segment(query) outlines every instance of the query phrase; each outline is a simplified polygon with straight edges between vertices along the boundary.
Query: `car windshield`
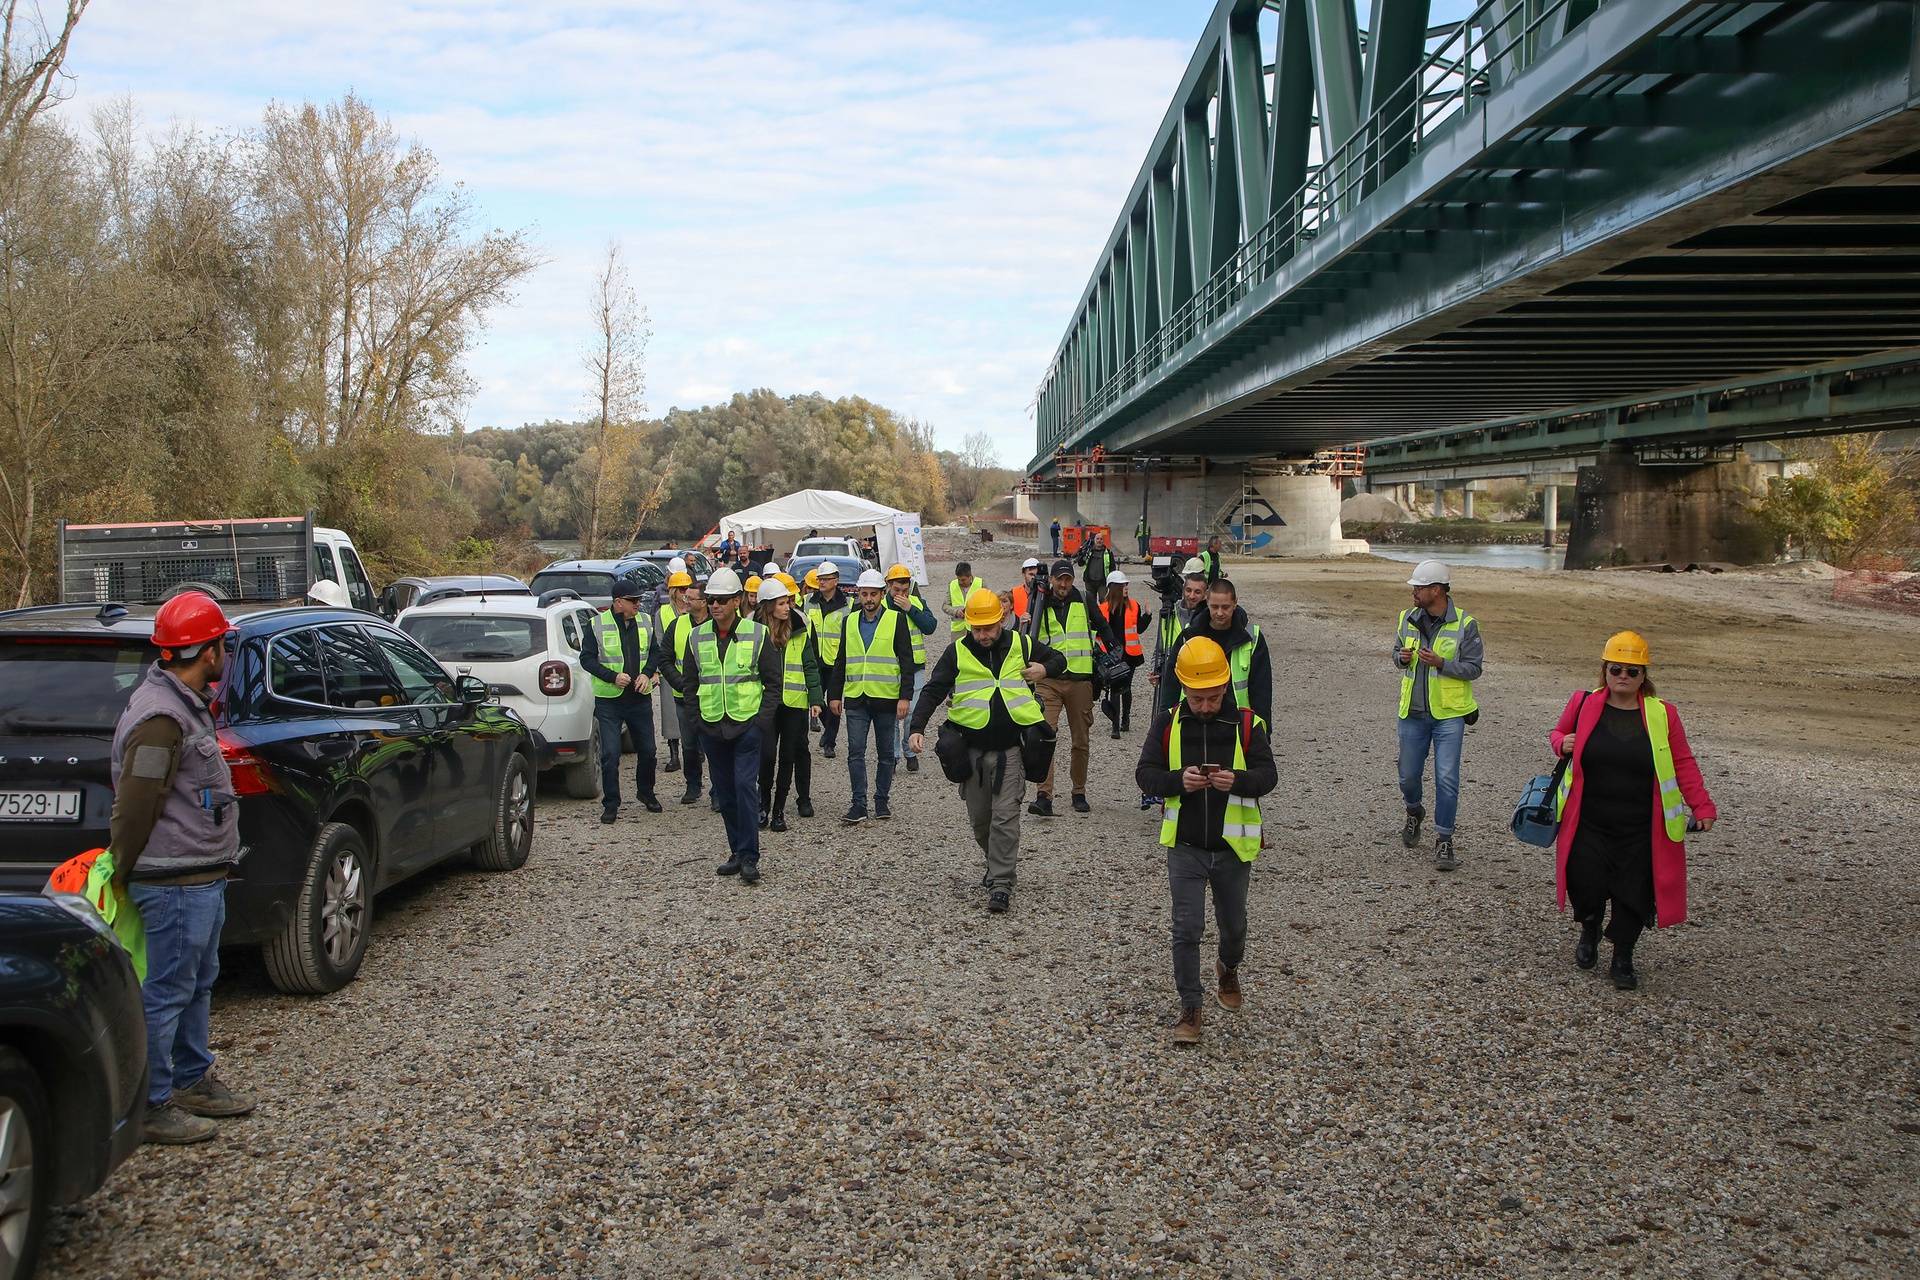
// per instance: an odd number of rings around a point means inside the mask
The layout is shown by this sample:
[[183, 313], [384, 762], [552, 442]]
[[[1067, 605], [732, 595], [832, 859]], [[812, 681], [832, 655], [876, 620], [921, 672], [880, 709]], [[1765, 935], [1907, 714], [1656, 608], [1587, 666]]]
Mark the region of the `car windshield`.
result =
[[145, 641], [132, 638], [77, 639], [69, 640], [37, 636], [0, 638], [0, 732], [111, 732], [146, 667], [159, 655]]
[[538, 595], [551, 590], [564, 589], [573, 591], [583, 598], [607, 599], [611, 594], [612, 575], [604, 571], [576, 571], [556, 570], [541, 572], [535, 575], [530, 585], [533, 592]]
[[402, 619], [399, 627], [441, 661], [514, 661], [545, 652], [547, 647], [546, 623], [543, 618], [512, 616], [418, 614]]
[[804, 541], [798, 544], [795, 550], [795, 557], [812, 556], [820, 556], [827, 557], [846, 554], [849, 543], [844, 539], [828, 539], [826, 540]]

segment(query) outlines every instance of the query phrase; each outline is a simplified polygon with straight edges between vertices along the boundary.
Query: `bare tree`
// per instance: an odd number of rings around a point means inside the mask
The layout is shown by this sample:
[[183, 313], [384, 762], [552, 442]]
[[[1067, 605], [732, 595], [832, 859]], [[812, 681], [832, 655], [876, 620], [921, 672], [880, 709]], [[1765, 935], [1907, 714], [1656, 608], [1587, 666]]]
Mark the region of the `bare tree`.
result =
[[990, 433], [978, 430], [964, 437], [961, 455], [962, 465], [969, 484], [965, 500], [966, 512], [971, 513], [977, 511], [985, 495], [984, 490], [988, 476], [998, 465], [996, 446]]
[[[601, 553], [602, 542], [622, 511], [635, 505], [635, 495], [620, 492], [619, 482], [638, 443], [639, 421], [645, 410], [645, 352], [650, 333], [649, 318], [631, 285], [620, 244], [608, 243], [595, 278], [591, 304], [594, 332], [584, 363], [592, 380], [594, 450], [597, 455], [578, 524], [582, 532], [582, 554], [591, 557]], [[634, 524], [634, 538], [650, 507], [656, 508], [664, 491], [664, 474]]]
[[0, 0], [0, 139], [4, 139], [4, 152], [0, 159], [9, 183], [16, 173], [31, 125], [45, 108], [64, 99], [67, 76], [63, 67], [72, 34], [90, 0], [67, 0], [64, 16], [57, 32], [46, 24], [37, 3], [28, 5], [24, 15], [19, 0]]

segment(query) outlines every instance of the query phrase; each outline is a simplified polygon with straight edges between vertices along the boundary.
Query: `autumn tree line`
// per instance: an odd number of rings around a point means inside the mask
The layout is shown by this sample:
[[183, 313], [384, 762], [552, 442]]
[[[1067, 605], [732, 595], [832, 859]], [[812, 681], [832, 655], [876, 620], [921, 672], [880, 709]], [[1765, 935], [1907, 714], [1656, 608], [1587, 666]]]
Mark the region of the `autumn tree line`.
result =
[[56, 598], [56, 523], [313, 513], [352, 533], [377, 575], [526, 565], [534, 537], [580, 540], [589, 552], [615, 553], [643, 538], [702, 534], [722, 513], [803, 486], [842, 488], [940, 520], [1000, 477], [981, 438], [964, 455], [937, 456], [929, 427], [863, 399], [750, 392], [719, 405], [646, 416], [646, 313], [633, 294], [620, 246], [610, 245], [596, 280], [582, 283], [579, 421], [469, 431], [463, 413], [474, 389], [465, 361], [483, 324], [543, 260], [528, 232], [489, 228], [467, 192], [354, 94], [326, 104], [268, 105], [254, 127], [228, 133], [181, 126], [151, 137], [125, 103], [84, 116], [60, 106], [70, 87], [61, 67], [88, 0], [68, 0], [63, 12], [0, 0], [6, 42], [0, 64], [0, 606]]

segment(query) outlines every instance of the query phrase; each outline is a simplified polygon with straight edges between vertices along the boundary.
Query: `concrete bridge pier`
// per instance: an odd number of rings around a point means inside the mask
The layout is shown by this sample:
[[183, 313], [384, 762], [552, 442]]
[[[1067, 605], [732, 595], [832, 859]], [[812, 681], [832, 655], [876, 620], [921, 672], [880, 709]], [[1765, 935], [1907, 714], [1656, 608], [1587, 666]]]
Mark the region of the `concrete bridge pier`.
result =
[[[1079, 492], [1035, 492], [1031, 498], [1043, 549], [1049, 546], [1048, 527], [1056, 517], [1063, 526], [1077, 524], [1107, 525], [1113, 530], [1115, 547], [1123, 556], [1135, 553], [1134, 531], [1142, 510], [1143, 486], [1147, 518], [1155, 534], [1165, 536], [1198, 536], [1203, 542], [1216, 531], [1242, 545], [1247, 556], [1318, 557], [1367, 553], [1367, 542], [1344, 537], [1340, 519], [1341, 491], [1339, 479], [1323, 475], [1258, 475], [1233, 466], [1131, 474], [1124, 483], [1110, 475], [1102, 489], [1097, 482], [1083, 482]], [[1214, 523], [1225, 512], [1224, 529]]]
[[1565, 568], [1588, 569], [1612, 565], [1725, 562], [1738, 564], [1770, 561], [1773, 547], [1753, 509], [1766, 487], [1765, 472], [1742, 453], [1729, 460], [1702, 460], [1689, 464], [1642, 465], [1626, 452], [1605, 456], [1595, 465], [1579, 468]]
[[1558, 486], [1550, 478], [1544, 487], [1542, 496], [1543, 546], [1550, 550], [1555, 546], [1558, 518]]

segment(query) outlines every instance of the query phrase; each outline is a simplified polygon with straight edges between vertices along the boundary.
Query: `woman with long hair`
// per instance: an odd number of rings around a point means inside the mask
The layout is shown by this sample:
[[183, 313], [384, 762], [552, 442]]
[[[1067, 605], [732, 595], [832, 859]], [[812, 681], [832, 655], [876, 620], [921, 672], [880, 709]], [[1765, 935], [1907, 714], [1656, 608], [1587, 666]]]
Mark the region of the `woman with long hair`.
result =
[[1103, 708], [1111, 724], [1110, 736], [1116, 738], [1129, 731], [1132, 696], [1131, 673], [1144, 663], [1145, 655], [1141, 637], [1154, 616], [1128, 595], [1129, 578], [1116, 568], [1106, 576], [1105, 589], [1099, 605], [1113, 635], [1123, 644], [1130, 677], [1126, 682], [1106, 687], [1102, 694]]
[[1614, 944], [1609, 973], [1616, 988], [1633, 991], [1639, 985], [1633, 962], [1635, 943], [1648, 922], [1670, 928], [1686, 917], [1685, 835], [1689, 830], [1710, 831], [1718, 817], [1685, 734], [1677, 708], [1655, 696], [1646, 640], [1627, 630], [1611, 636], [1603, 651], [1599, 687], [1573, 694], [1548, 739], [1555, 753], [1570, 758], [1559, 788], [1558, 901], [1563, 911], [1570, 901], [1581, 928], [1574, 959], [1580, 969], [1593, 968], [1609, 901], [1613, 911], [1605, 931]]
[[808, 740], [809, 719], [818, 717], [824, 704], [821, 665], [814, 636], [804, 613], [796, 610], [792, 590], [779, 578], [767, 577], [757, 589], [756, 619], [767, 631], [767, 643], [785, 654], [782, 700], [774, 715], [772, 740], [763, 746], [760, 761], [760, 793], [772, 800], [762, 803], [761, 825], [776, 833], [787, 830], [784, 810], [790, 787], [797, 793], [797, 815], [812, 818], [811, 787], [811, 759]]

